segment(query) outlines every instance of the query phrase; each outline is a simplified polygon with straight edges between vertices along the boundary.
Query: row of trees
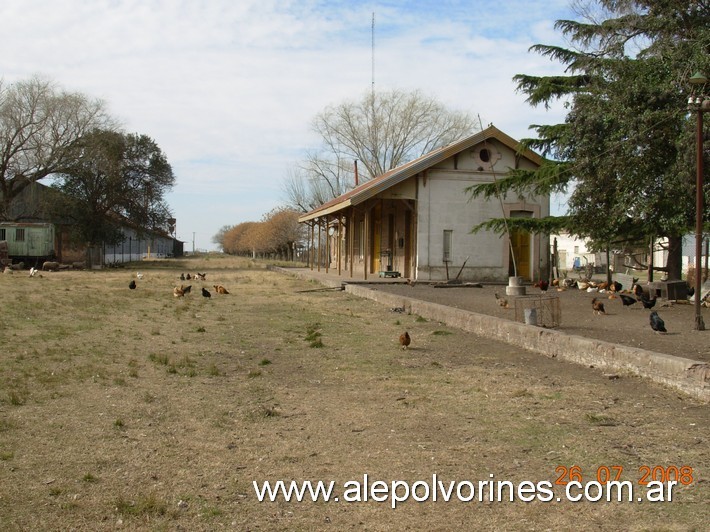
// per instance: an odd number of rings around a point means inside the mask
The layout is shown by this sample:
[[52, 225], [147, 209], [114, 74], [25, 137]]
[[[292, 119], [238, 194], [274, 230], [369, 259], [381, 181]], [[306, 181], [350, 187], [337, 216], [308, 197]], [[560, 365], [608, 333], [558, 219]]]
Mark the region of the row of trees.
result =
[[[516, 170], [496, 184], [470, 187], [471, 196], [492, 197], [502, 192], [535, 193], [570, 192], [567, 215], [539, 220], [510, 220], [529, 230], [550, 233], [565, 229], [575, 234], [592, 240], [594, 249], [601, 250], [647, 247], [649, 241], [665, 237], [668, 242], [668, 263], [654, 269], [666, 271], [670, 278], [681, 278], [681, 237], [691, 231], [695, 217], [695, 148], [693, 142], [695, 116], [686, 110], [691, 88], [687, 80], [696, 71], [710, 72], [710, 3], [696, 0], [600, 0], [575, 3], [582, 21], [560, 20], [555, 24], [570, 44], [569, 48], [537, 44], [532, 50], [559, 62], [566, 67], [566, 75], [538, 77], [521, 74], [514, 78], [529, 104], [549, 106], [557, 100], [563, 100], [568, 111], [563, 124], [532, 126], [539, 137], [525, 140], [525, 145], [547, 156], [545, 164], [535, 171]], [[504, 220], [492, 220], [480, 226], [502, 230]], [[710, 210], [704, 209], [705, 225], [710, 221]], [[705, 197], [710, 189], [706, 180]]]
[[50, 182], [54, 193], [48, 195], [48, 205], [40, 206], [56, 220], [70, 224], [78, 241], [90, 244], [102, 242], [117, 243], [120, 237], [118, 227], [125, 219], [138, 228], [167, 230], [171, 216], [163, 196], [174, 184], [175, 179], [170, 165], [157, 144], [148, 136], [121, 132], [117, 121], [108, 113], [105, 103], [79, 93], [65, 91], [50, 81], [37, 77], [7, 85], [0, 80], [0, 220], [32, 219], [36, 212], [18, 211], [16, 199], [31, 185], [45, 179]]
[[224, 252], [230, 254], [264, 258], [273, 258], [281, 260], [296, 260], [296, 250], [298, 244], [304, 241], [306, 237], [304, 227], [298, 223], [299, 212], [289, 208], [280, 207], [273, 210], [264, 216], [261, 222], [246, 222], [231, 226], [224, 226], [213, 238], [213, 242], [221, 246]]

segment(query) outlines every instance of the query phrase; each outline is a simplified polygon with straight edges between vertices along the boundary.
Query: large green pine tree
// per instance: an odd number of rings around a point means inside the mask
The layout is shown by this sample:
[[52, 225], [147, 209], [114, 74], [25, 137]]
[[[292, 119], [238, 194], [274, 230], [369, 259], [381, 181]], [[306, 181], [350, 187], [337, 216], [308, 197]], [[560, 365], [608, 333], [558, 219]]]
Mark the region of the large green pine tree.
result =
[[[653, 1], [601, 0], [584, 4], [585, 21], [559, 20], [555, 25], [572, 45], [568, 48], [538, 44], [530, 49], [564, 64], [566, 75], [537, 77], [521, 74], [514, 78], [520, 91], [526, 95], [528, 103], [547, 107], [559, 100], [565, 101], [567, 113], [564, 124], [532, 126], [538, 138], [523, 140], [523, 146], [541, 152], [546, 162], [536, 171], [515, 170], [495, 184], [483, 184], [469, 188], [470, 195], [490, 197], [510, 190], [520, 194], [570, 192], [567, 216], [524, 221], [526, 230], [549, 233], [564, 229], [582, 237], [590, 238], [597, 249], [622, 248], [664, 236], [669, 242], [669, 263], [658, 268], [666, 270], [670, 278], [680, 278], [682, 235], [690, 231], [695, 219], [695, 173], [693, 136], [695, 116], [687, 112], [687, 102], [691, 89], [687, 79], [696, 71], [710, 72], [710, 3], [703, 1]], [[491, 220], [474, 229], [489, 228], [502, 230], [503, 220]]]

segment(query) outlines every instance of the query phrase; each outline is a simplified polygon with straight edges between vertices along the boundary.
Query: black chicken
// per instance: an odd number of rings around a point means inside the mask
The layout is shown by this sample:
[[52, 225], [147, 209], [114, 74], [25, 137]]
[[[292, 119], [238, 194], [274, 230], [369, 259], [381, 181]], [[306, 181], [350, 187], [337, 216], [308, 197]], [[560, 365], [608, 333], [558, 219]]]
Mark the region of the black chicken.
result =
[[211, 297], [211, 293], [207, 289], [203, 287], [202, 290], [202, 296], [208, 298], [210, 298]]
[[132, 290], [135, 289], [137, 285], [136, 284], [135, 280], [131, 280], [128, 286], [130, 287], [128, 288]]
[[666, 333], [667, 331], [665, 327], [664, 321], [659, 317], [656, 311], [650, 312], [650, 325], [653, 330], [658, 333]]
[[653, 299], [647, 298], [643, 294], [641, 297], [641, 301], [643, 305], [644, 308], [649, 309], [653, 308], [655, 306], [657, 297], [656, 299], [655, 296]]
[[639, 285], [635, 283], [632, 287], [632, 292], [633, 292], [635, 296], [640, 298], [643, 294], [643, 288]]
[[628, 295], [624, 294], [619, 294], [620, 299], [621, 298], [623, 306], [627, 307], [632, 305], [635, 304], [638, 300]]

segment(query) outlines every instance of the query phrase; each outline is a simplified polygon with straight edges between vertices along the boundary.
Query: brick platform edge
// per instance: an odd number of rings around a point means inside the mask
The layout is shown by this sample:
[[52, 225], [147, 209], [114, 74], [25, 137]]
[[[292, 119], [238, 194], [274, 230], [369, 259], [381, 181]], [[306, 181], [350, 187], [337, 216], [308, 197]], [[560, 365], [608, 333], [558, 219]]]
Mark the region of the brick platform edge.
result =
[[567, 334], [554, 330], [524, 324], [381, 291], [358, 284], [347, 283], [334, 279], [320, 278], [301, 272], [293, 272], [286, 268], [272, 268], [273, 270], [311, 280], [335, 288], [343, 286], [346, 292], [359, 297], [370, 299], [389, 307], [405, 307], [407, 312], [442, 322], [447, 325], [559, 359], [610, 371], [631, 373], [679, 390], [704, 402], [710, 402], [710, 364], [694, 360]]

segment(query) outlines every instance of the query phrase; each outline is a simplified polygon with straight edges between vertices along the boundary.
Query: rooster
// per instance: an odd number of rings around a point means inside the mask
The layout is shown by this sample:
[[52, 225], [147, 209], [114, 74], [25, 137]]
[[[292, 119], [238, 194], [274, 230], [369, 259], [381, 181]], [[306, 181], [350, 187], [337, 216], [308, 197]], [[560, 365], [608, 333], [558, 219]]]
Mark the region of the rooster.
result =
[[604, 305], [602, 302], [597, 300], [597, 298], [593, 298], [592, 301], [592, 306], [594, 314], [598, 315], [605, 314], [605, 310]]
[[399, 337], [399, 342], [402, 348], [403, 349], [407, 349], [408, 347], [411, 343], [411, 339], [407, 331], [404, 331]]
[[533, 286], [539, 288], [542, 292], [547, 291], [549, 286], [549, 282], [546, 280], [540, 279], [540, 280], [536, 282]]
[[496, 292], [494, 295], [496, 299], [497, 304], [501, 307], [506, 309], [509, 308], [509, 304], [507, 299], [503, 297], [502, 297]]

